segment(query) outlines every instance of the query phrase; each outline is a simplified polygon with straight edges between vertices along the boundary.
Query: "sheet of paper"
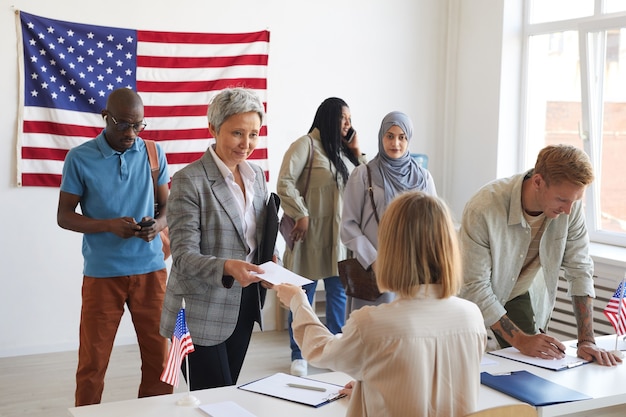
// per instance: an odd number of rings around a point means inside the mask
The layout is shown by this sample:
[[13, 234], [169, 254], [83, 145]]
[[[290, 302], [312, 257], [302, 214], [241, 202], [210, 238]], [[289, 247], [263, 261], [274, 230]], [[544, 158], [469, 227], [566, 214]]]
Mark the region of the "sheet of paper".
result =
[[[241, 389], [312, 406], [318, 407], [343, 397], [338, 391], [344, 387], [338, 385], [317, 381], [312, 379], [294, 376], [282, 373], [275, 374], [250, 383], [237, 387]], [[320, 391], [287, 386], [290, 384], [295, 384], [316, 387], [325, 389], [325, 391]]]
[[489, 352], [490, 354], [514, 360], [520, 362], [556, 371], [568, 369], [589, 363], [589, 361], [585, 361], [575, 356], [567, 354], [563, 359], [546, 359], [531, 357], [523, 354], [517, 349], [513, 347], [509, 347], [507, 348]]
[[[595, 337], [596, 344], [598, 347], [606, 350], [611, 351], [616, 349], [616, 339], [617, 341], [617, 350], [626, 351], [626, 336], [622, 335], [616, 337], [616, 335], [610, 335], [606, 336]], [[575, 341], [570, 346], [577, 349], [577, 344]]]
[[482, 366], [489, 365], [497, 365], [498, 362], [489, 357], [488, 355], [484, 354], [482, 358], [481, 357], [481, 361], [480, 365]]
[[272, 284], [290, 283], [297, 286], [301, 286], [314, 282], [297, 274], [271, 261], [258, 265], [266, 272], [262, 274], [257, 274], [260, 278]]
[[210, 416], [213, 417], [257, 417], [233, 401], [226, 401], [224, 402], [200, 405], [199, 408]]

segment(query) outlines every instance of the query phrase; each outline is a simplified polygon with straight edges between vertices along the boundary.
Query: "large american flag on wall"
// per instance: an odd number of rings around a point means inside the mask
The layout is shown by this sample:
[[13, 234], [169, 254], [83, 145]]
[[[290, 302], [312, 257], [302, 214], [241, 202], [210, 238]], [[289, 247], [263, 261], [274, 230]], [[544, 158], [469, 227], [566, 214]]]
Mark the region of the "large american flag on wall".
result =
[[[206, 115], [210, 99], [225, 87], [246, 87], [256, 91], [266, 106], [266, 79], [269, 45], [269, 31], [224, 34], [151, 31], [89, 25], [49, 19], [22, 12], [17, 12], [20, 83], [17, 149], [17, 184], [25, 186], [59, 186], [64, 158], [68, 150], [98, 135], [105, 125], [100, 113], [105, 108], [107, 95], [116, 88], [127, 87], [137, 91], [143, 99], [147, 127], [140, 137], [157, 141], [166, 152], [170, 175], [201, 156], [211, 141]], [[268, 173], [267, 150], [267, 125], [263, 124], [257, 147], [249, 159], [258, 164]]]

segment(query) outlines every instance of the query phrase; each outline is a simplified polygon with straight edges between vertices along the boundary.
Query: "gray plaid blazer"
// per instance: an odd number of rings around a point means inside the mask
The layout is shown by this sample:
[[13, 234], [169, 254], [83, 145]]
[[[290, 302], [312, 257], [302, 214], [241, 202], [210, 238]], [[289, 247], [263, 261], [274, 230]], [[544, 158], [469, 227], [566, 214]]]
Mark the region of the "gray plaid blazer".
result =
[[[222, 282], [225, 260], [230, 259], [245, 260], [249, 249], [244, 237], [241, 218], [233, 197], [209, 150], [200, 158], [173, 175], [167, 206], [167, 217], [170, 233], [173, 262], [169, 278], [161, 316], [160, 333], [167, 338], [171, 338], [183, 297], [186, 304], [186, 319], [194, 345], [211, 346], [224, 342], [233, 332], [239, 315], [242, 288], [236, 280], [231, 288], [225, 288]], [[253, 206], [256, 213], [257, 243], [262, 238], [265, 210], [265, 202], [268, 194], [264, 173], [258, 165], [251, 164], [256, 174], [253, 199]], [[253, 284], [258, 288], [258, 321], [261, 326], [261, 312], [266, 290], [257, 284]]]

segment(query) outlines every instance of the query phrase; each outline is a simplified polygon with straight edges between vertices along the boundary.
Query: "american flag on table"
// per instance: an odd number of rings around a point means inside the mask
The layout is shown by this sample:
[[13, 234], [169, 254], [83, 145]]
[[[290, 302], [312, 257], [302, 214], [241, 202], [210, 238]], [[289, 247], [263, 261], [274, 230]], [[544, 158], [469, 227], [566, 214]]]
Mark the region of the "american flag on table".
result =
[[603, 312], [615, 329], [618, 335], [622, 335], [626, 334], [626, 303], [623, 292], [625, 281], [622, 281], [614, 294], [608, 303]]
[[[147, 127], [140, 137], [157, 141], [166, 152], [170, 176], [187, 164], [199, 158], [206, 150], [211, 140], [206, 117], [209, 102], [216, 93], [226, 87], [245, 87], [254, 90], [266, 105], [266, 79], [269, 45], [269, 31], [223, 34], [150, 31], [98, 26], [49, 19], [18, 11], [18, 52], [20, 82], [18, 126], [18, 145], [17, 184], [25, 186], [59, 186], [64, 158], [68, 150], [97, 136], [105, 126], [101, 114], [109, 93], [116, 88], [127, 87], [137, 91], [143, 99]], [[267, 126], [263, 125], [257, 147], [249, 159], [261, 166], [268, 176], [267, 147]]]
[[185, 309], [181, 308], [178, 314], [173, 334], [169, 353], [167, 363], [162, 374], [160, 380], [177, 388], [178, 387], [180, 370], [183, 359], [190, 353], [194, 351], [194, 348], [189, 331], [186, 324], [185, 315]]

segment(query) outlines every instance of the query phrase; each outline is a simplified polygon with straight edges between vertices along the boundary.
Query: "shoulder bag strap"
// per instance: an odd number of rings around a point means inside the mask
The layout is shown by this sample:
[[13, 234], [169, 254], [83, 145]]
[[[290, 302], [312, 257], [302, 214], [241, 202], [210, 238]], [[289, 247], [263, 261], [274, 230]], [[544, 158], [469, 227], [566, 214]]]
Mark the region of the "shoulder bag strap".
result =
[[305, 199], [306, 194], [308, 190], [311, 174], [313, 160], [314, 152], [314, 145], [312, 137], [308, 134], [310, 141], [310, 149], [308, 165], [308, 172], [304, 190], [303, 195], [303, 199]]
[[366, 164], [368, 180], [368, 191], [370, 199], [374, 214], [377, 224], [379, 223], [379, 217], [377, 213], [377, 209], [375, 203], [373, 193], [372, 181], [371, 176], [371, 170], [368, 164]]
[[153, 140], [144, 140], [146, 146], [148, 158], [150, 166], [153, 185], [155, 208], [155, 214], [157, 211], [157, 189], [159, 170], [159, 164], [156, 145]]

